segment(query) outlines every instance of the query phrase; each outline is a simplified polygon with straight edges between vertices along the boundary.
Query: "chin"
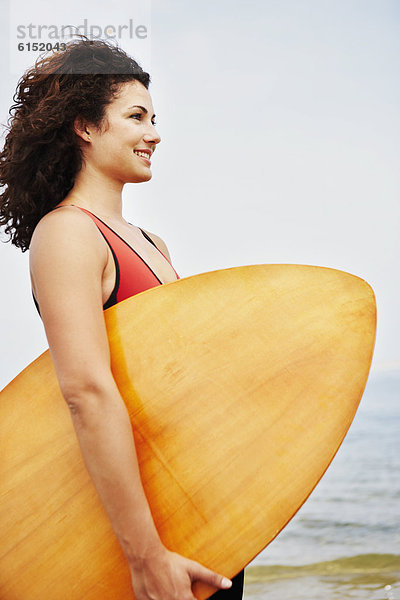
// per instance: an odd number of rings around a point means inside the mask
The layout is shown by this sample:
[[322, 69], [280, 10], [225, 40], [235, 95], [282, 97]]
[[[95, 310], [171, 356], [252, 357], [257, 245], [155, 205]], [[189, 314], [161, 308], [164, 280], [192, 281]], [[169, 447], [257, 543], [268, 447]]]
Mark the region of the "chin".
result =
[[152, 176], [151, 172], [146, 176], [144, 176], [135, 180], [136, 183], [143, 183], [148, 181], [151, 180]]
[[150, 170], [147, 174], [140, 174], [131, 175], [126, 178], [126, 183], [143, 183], [148, 181], [152, 178], [152, 174]]

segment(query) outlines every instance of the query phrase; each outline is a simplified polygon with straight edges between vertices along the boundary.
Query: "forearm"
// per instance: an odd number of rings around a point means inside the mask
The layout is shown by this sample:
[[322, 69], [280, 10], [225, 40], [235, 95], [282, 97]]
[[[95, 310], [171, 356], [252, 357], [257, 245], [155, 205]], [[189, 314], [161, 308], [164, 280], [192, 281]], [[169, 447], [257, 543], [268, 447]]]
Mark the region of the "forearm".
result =
[[132, 564], [157, 550], [161, 544], [152, 517], [142, 485], [130, 420], [124, 404], [115, 385], [109, 385], [108, 389], [82, 393], [74, 399], [69, 401], [73, 422], [85, 463], [128, 561]]

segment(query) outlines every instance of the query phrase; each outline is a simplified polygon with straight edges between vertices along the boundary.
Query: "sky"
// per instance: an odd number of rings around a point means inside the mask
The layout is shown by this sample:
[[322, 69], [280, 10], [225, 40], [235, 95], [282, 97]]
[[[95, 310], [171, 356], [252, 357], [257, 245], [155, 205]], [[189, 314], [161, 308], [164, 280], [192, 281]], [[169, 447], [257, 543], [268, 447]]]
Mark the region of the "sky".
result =
[[[399, 262], [400, 252], [399, 151], [400, 129], [400, 3], [396, 0], [206, 0], [200, 3], [166, 0], [108, 3], [107, 8], [92, 0], [84, 3], [71, 0], [66, 8], [44, 0], [0, 2], [0, 123], [5, 124], [18, 79], [38, 56], [31, 50], [17, 51], [16, 24], [51, 23], [95, 24], [104, 28], [108, 24], [146, 24], [147, 39], [121, 37], [119, 44], [140, 62], [153, 78], [150, 89], [162, 140], [152, 160], [153, 180], [144, 184], [128, 184], [124, 190], [124, 214], [126, 219], [162, 237], [167, 244], [176, 270], [183, 277], [201, 272], [248, 264], [273, 263], [307, 264], [341, 269], [365, 279], [375, 291], [378, 309], [378, 330], [372, 373], [400, 369]], [[0, 244], [0, 276], [3, 283], [0, 301], [2, 356], [0, 367], [0, 389], [48, 346], [32, 301], [27, 256], [9, 244]]]

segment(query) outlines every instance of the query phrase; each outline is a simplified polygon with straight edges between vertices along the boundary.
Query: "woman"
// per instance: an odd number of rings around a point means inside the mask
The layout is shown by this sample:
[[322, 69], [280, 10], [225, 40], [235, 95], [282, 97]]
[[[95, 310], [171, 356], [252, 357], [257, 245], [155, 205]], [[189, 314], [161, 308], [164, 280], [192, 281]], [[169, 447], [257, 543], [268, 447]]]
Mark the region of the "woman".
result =
[[38, 62], [19, 82], [11, 124], [0, 159], [0, 182], [5, 188], [1, 197], [0, 223], [10, 235], [13, 244], [25, 251], [29, 248], [32, 286], [35, 302], [42, 318], [63, 396], [68, 404], [84, 460], [129, 564], [134, 592], [138, 600], [182, 600], [193, 598], [191, 583], [202, 581], [221, 589], [215, 596], [236, 599], [242, 598], [243, 575], [234, 578], [234, 585], [227, 579], [165, 548], [157, 533], [141, 483], [130, 421], [111, 372], [103, 309], [141, 291], [177, 279], [167, 248], [160, 238], [123, 221], [121, 197], [125, 183], [144, 182], [151, 178], [151, 157], [160, 141], [155, 125], [152, 101], [148, 90], [150, 78], [139, 65], [121, 50], [104, 42], [82, 39], [69, 43], [66, 49]]

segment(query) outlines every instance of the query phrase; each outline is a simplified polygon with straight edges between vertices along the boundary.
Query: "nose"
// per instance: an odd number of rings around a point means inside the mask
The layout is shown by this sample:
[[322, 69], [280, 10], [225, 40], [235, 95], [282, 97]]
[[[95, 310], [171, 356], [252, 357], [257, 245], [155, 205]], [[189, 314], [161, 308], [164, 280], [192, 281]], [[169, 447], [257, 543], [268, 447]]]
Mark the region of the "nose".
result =
[[150, 143], [158, 144], [161, 140], [161, 138], [156, 129], [155, 125], [151, 124], [150, 124], [147, 131], [146, 132], [143, 139], [147, 142]]

